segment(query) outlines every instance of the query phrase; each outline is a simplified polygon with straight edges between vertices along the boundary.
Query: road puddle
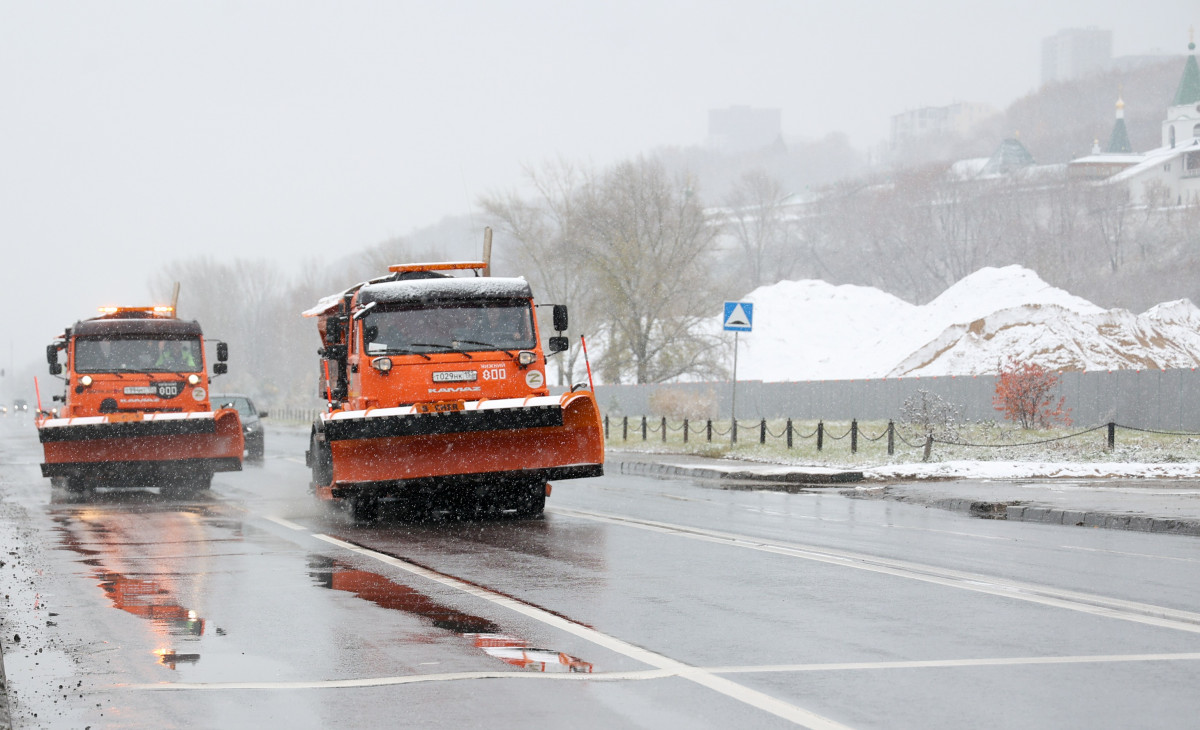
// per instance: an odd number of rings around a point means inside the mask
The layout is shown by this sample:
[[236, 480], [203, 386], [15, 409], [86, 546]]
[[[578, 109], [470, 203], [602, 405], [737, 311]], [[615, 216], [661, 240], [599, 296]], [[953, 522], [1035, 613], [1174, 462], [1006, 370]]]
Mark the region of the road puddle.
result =
[[[78, 562], [88, 567], [88, 572], [115, 608], [147, 620], [158, 635], [168, 644], [173, 639], [187, 641], [196, 639], [205, 633], [206, 621], [197, 611], [185, 605], [176, 595], [181, 592], [176, 579], [171, 573], [162, 574], [140, 572], [134, 575], [112, 569], [112, 564], [119, 564], [127, 557], [126, 552], [138, 552], [143, 543], [128, 541], [121, 531], [106, 522], [105, 513], [92, 509], [84, 509], [54, 516], [60, 545], [84, 558]], [[199, 662], [200, 655], [195, 653], [181, 653], [170, 647], [161, 647], [152, 652], [159, 663], [174, 670], [178, 664]], [[184, 516], [185, 524], [196, 516]]]
[[381, 607], [417, 616], [438, 628], [460, 635], [486, 654], [503, 662], [526, 670], [542, 672], [593, 672], [593, 665], [567, 653], [530, 646], [528, 641], [504, 632], [491, 620], [462, 612], [452, 607], [443, 605], [409, 586], [397, 583], [377, 573], [361, 570], [326, 556], [311, 556], [308, 562], [310, 575], [319, 586], [347, 592]]

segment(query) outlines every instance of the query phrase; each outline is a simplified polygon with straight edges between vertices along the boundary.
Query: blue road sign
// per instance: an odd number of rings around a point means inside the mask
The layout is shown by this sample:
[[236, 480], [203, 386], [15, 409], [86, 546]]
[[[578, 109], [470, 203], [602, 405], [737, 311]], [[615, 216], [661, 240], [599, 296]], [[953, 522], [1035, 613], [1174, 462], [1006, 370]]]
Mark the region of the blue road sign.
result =
[[726, 301], [724, 305], [723, 327], [725, 331], [746, 332], [752, 331], [753, 303], [745, 302], [736, 302]]

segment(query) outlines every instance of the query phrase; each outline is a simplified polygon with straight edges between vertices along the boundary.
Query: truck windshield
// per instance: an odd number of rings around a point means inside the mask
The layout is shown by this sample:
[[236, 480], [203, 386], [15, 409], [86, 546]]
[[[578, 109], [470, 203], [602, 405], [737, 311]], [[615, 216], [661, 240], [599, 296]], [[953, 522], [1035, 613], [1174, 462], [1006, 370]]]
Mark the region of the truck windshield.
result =
[[530, 303], [523, 301], [518, 302], [446, 303], [433, 306], [382, 310], [374, 309], [364, 319], [364, 339], [368, 354], [428, 352], [452, 350], [466, 351], [517, 350], [534, 349], [536, 344]]
[[73, 370], [79, 373], [132, 372], [165, 372], [182, 373], [201, 372], [203, 364], [200, 342], [197, 338], [169, 339], [81, 339], [75, 341]]

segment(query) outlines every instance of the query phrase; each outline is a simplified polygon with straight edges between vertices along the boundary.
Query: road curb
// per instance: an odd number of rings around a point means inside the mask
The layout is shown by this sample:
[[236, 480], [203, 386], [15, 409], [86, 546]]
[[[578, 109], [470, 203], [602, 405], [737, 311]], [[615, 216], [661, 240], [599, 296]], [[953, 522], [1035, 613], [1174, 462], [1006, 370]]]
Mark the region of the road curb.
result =
[[1102, 512], [1067, 510], [1035, 505], [1004, 505], [1006, 515], [1002, 518], [1012, 521], [1033, 522], [1072, 526], [1127, 530], [1145, 532], [1200, 536], [1200, 521], [1184, 519], [1164, 518], [1135, 513]]
[[653, 462], [617, 460], [619, 474], [675, 478], [692, 478], [761, 483], [792, 486], [819, 487], [839, 486], [862, 481], [865, 475], [860, 471], [805, 472], [800, 470], [781, 472], [763, 472], [746, 469], [728, 469]]

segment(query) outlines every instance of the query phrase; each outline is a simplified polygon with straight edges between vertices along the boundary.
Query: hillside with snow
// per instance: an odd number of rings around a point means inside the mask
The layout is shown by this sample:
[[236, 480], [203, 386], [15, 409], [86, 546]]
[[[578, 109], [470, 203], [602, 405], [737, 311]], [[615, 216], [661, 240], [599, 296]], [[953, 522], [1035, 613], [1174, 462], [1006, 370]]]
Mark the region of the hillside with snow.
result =
[[1018, 265], [999, 268], [984, 268], [964, 278], [926, 305], [914, 305], [874, 288], [847, 285], [835, 286], [818, 280], [786, 281], [759, 288], [742, 299], [754, 303], [754, 332], [741, 334], [737, 377], [742, 380], [833, 380], [912, 376], [991, 374], [1009, 354], [1059, 371], [1196, 367], [1200, 362], [1200, 310], [1187, 299], [1161, 304], [1138, 316], [1123, 309], [1106, 310], [1044, 282], [1035, 273]]

